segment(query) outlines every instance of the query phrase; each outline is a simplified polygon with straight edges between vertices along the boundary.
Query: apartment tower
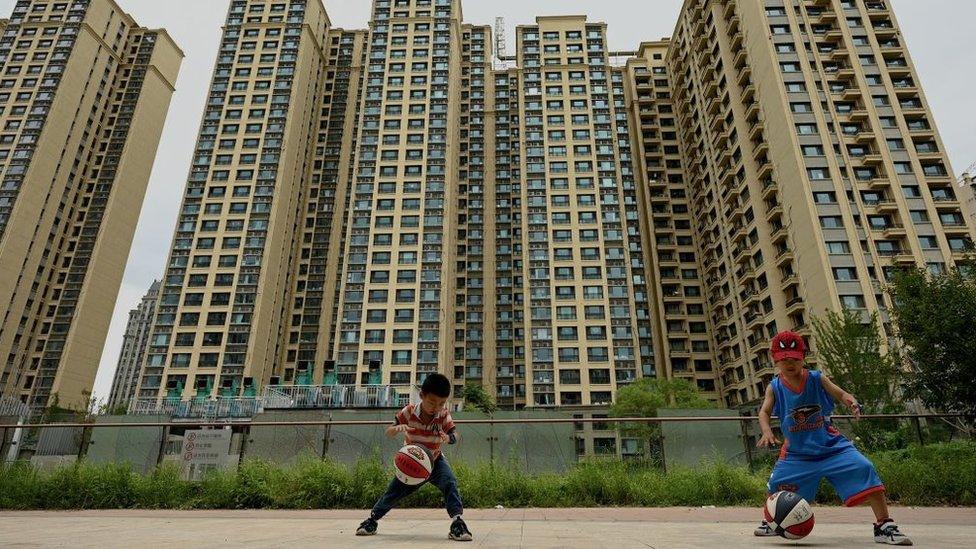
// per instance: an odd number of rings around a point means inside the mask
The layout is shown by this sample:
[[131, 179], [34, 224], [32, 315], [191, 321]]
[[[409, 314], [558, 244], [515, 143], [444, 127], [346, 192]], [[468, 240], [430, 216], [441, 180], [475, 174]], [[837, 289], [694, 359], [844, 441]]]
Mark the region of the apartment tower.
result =
[[810, 336], [810, 318], [833, 310], [879, 311], [885, 332], [892, 337], [884, 286], [899, 267], [926, 266], [935, 273], [955, 264], [972, 245], [972, 228], [959, 200], [943, 145], [889, 2], [869, 0], [835, 0], [746, 2], [687, 0], [665, 55], [705, 282], [712, 331], [721, 373], [718, 384], [727, 407], [757, 401], [775, 372], [767, 350], [769, 338], [779, 330], [794, 329]]
[[0, 395], [25, 401], [35, 410], [50, 405], [83, 408], [88, 402], [144, 194], [183, 54], [164, 31], [142, 28], [112, 0], [79, 0], [65, 1], [19, 0], [0, 40], [0, 355]]
[[136, 394], [140, 377], [142, 375], [149, 336], [159, 296], [160, 281], [153, 282], [137, 307], [129, 312], [129, 316], [124, 335], [122, 347], [117, 364], [107, 405], [109, 409], [114, 410], [127, 406]]
[[459, 0], [374, 0], [368, 31], [333, 29], [318, 1], [232, 0], [154, 326], [140, 397], [234, 396], [269, 386], [392, 386], [404, 393], [434, 371], [450, 376], [457, 392], [470, 383], [484, 385], [503, 408], [608, 405], [621, 385], [652, 376], [689, 379], [705, 396], [731, 407], [755, 403], [773, 374], [766, 343], [775, 331], [791, 327], [810, 335], [809, 318], [833, 309], [879, 310], [889, 328], [883, 286], [898, 267], [948, 268], [971, 246], [971, 227], [955, 194], [947, 159], [890, 8], [878, 1], [686, 1], [672, 38], [642, 44], [637, 52], [611, 52], [605, 25], [580, 16], [541, 17], [516, 29], [516, 54], [503, 62], [492, 54], [492, 29], [463, 22]]

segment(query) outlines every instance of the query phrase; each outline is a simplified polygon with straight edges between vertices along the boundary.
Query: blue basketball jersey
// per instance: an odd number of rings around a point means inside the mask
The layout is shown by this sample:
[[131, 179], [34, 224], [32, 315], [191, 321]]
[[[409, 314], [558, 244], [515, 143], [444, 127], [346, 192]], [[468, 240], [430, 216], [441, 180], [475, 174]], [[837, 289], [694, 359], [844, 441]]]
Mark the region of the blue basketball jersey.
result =
[[800, 387], [790, 387], [780, 376], [776, 376], [771, 384], [775, 399], [774, 406], [775, 415], [779, 417], [782, 431], [786, 441], [779, 457], [794, 457], [802, 459], [816, 458], [837, 453], [853, 446], [851, 442], [832, 425], [830, 417], [834, 407], [834, 401], [824, 388], [821, 379], [821, 371], [805, 370], [804, 378]]

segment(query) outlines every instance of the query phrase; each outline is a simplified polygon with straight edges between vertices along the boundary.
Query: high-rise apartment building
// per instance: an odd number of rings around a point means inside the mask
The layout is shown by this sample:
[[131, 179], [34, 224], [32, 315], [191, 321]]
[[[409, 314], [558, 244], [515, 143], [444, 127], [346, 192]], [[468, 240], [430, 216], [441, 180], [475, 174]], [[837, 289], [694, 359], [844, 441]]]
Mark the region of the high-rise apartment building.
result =
[[972, 244], [972, 231], [957, 195], [946, 155], [892, 10], [887, 2], [854, 0], [727, 2], [687, 1], [667, 54], [679, 131], [693, 203], [719, 363], [724, 402], [731, 407], [758, 399], [774, 372], [766, 348], [775, 331], [790, 328], [809, 334], [810, 317], [841, 308], [880, 312], [886, 332], [891, 335], [884, 286], [898, 267], [921, 265], [937, 272], [955, 263]]
[[537, 24], [517, 28], [518, 69], [499, 76], [509, 90], [508, 119], [514, 128], [511, 142], [513, 168], [511, 210], [513, 238], [514, 317], [518, 323], [515, 340], [516, 374], [524, 367], [526, 400], [515, 405], [537, 406], [609, 404], [619, 384], [631, 382], [641, 375], [656, 375], [643, 233], [631, 144], [631, 127], [625, 102], [624, 70], [610, 65], [605, 24], [588, 22], [584, 16], [537, 17]]
[[165, 389], [163, 369], [170, 389], [183, 388], [190, 381], [202, 396], [220, 388], [224, 394], [244, 389], [245, 378], [269, 381], [287, 344], [292, 281], [300, 274], [290, 269], [302, 239], [299, 214], [314, 191], [307, 183], [317, 147], [314, 131], [320, 120], [320, 102], [325, 84], [330, 23], [320, 2], [273, 2], [233, 0], [230, 6], [166, 273], [140, 388], [141, 395], [153, 395]]
[[130, 310], [122, 345], [107, 405], [112, 410], [127, 406], [136, 393], [145, 362], [145, 358], [149, 336], [159, 295], [160, 281], [154, 281], [135, 309]]
[[393, 386], [403, 391], [436, 370], [450, 376], [458, 390], [468, 383], [484, 384], [504, 408], [608, 404], [619, 387], [643, 376], [685, 377], [707, 396], [733, 407], [756, 401], [773, 372], [765, 348], [773, 332], [789, 327], [809, 333], [809, 318], [833, 309], [886, 310], [882, 287], [896, 267], [919, 264], [937, 270], [952, 265], [971, 244], [971, 228], [955, 193], [940, 140], [889, 6], [877, 1], [747, 2], [686, 0], [673, 38], [644, 44], [623, 63], [607, 46], [606, 27], [583, 16], [542, 17], [518, 28], [515, 62], [495, 67], [490, 28], [463, 23], [459, 0], [374, 0], [369, 31], [331, 29], [319, 1], [232, 0], [157, 316], [140, 396], [233, 396], [262, 385]]
[[705, 395], [716, 400], [720, 386], [710, 312], [702, 273], [701, 238], [696, 230], [698, 223], [692, 201], [694, 197], [686, 176], [687, 159], [682, 153], [678, 131], [676, 102], [672, 99], [673, 83], [667, 64], [669, 41], [642, 43], [636, 56], [627, 62], [627, 103], [634, 128], [632, 134], [638, 185], [643, 212], [641, 229], [647, 251], [649, 286], [652, 294], [654, 339], [660, 375], [670, 378], [679, 377], [691, 382]]
[[37, 1], [19, 0], [0, 40], [0, 395], [19, 399], [37, 409], [56, 402], [61, 406], [84, 407], [90, 394], [158, 143], [183, 54], [164, 31], [142, 28], [112, 0]]

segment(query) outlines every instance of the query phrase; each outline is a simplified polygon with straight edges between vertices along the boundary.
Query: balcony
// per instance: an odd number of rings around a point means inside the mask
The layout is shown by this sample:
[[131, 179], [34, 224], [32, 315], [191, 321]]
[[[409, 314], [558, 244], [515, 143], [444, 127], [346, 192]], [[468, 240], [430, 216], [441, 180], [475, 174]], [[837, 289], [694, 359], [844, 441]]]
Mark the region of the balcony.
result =
[[764, 315], [758, 312], [750, 311], [743, 316], [746, 322], [747, 329], [752, 329], [756, 327], [762, 323], [764, 319]]
[[879, 213], [892, 212], [897, 212], [899, 209], [898, 205], [896, 201], [891, 199], [885, 199], [867, 205], [874, 207]]
[[753, 155], [754, 159], [758, 161], [760, 157], [766, 156], [769, 150], [768, 142], [762, 141], [755, 145], [754, 144], [754, 148]]
[[890, 187], [890, 180], [886, 178], [882, 177], [875, 177], [875, 178], [868, 180], [867, 183], [869, 187], [874, 190], [879, 190], [886, 189]]
[[770, 236], [771, 240], [774, 244], [778, 244], [786, 240], [788, 234], [787, 230], [785, 226], [780, 226], [771, 232]]
[[750, 140], [756, 142], [763, 141], [763, 133], [765, 129], [765, 126], [762, 120], [756, 120], [752, 125], [749, 135]]
[[863, 165], [868, 166], [877, 166], [883, 164], [883, 158], [881, 154], [870, 154], [860, 157]]
[[789, 299], [786, 303], [786, 311], [787, 315], [791, 315], [804, 309], [805, 307], [804, 303], [801, 297], [796, 296]]
[[777, 266], [782, 266], [787, 263], [792, 261], [794, 258], [793, 251], [786, 249], [779, 252], [775, 259]]
[[849, 101], [857, 100], [862, 97], [862, 93], [859, 87], [855, 84], [853, 87], [849, 87], [845, 88], [841, 95], [842, 99]]

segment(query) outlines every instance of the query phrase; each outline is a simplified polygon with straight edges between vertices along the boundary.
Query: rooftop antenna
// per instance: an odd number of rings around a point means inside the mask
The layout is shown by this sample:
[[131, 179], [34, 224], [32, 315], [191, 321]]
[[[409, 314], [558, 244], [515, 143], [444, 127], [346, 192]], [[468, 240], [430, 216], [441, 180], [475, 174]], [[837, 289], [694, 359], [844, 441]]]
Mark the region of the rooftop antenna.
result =
[[506, 27], [504, 17], [496, 17], [494, 33], [494, 50], [495, 57], [494, 70], [506, 70], [514, 66], [514, 59], [507, 56], [507, 48]]
[[498, 58], [504, 58], [507, 53], [506, 30], [505, 20], [504, 17], [496, 17], [495, 22], [495, 53]]

